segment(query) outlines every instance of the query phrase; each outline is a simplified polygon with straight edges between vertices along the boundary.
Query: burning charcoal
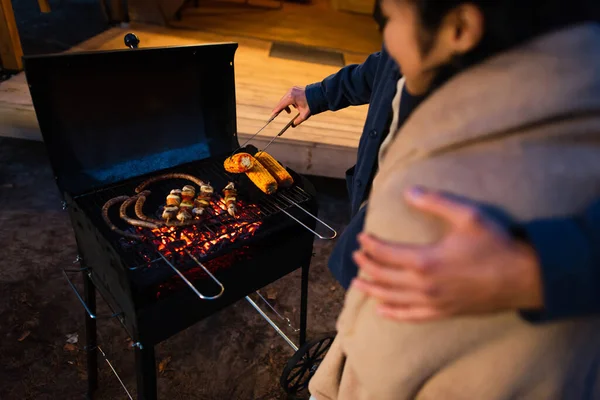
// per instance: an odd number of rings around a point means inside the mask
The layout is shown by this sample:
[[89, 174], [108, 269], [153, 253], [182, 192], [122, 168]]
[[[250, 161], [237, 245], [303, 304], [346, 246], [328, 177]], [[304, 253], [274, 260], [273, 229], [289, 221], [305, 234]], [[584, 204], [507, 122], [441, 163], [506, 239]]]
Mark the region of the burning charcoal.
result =
[[178, 249], [180, 249], [186, 246], [186, 244], [185, 240], [176, 240], [167, 244], [166, 243], [166, 248], [169, 252], [174, 253], [178, 251]]

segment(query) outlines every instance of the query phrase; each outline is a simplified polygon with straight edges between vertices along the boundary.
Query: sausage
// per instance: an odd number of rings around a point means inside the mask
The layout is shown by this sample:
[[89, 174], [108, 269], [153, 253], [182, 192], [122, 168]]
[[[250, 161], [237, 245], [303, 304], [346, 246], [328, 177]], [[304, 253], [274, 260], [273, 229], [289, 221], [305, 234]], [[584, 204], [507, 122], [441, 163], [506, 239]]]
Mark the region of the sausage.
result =
[[157, 219], [146, 216], [143, 212], [143, 206], [145, 202], [147, 197], [150, 193], [150, 191], [142, 191], [138, 196], [137, 200], [135, 204], [135, 211], [136, 215], [140, 220], [149, 222], [155, 224], [159, 226], [163, 224], [163, 222]]
[[150, 229], [157, 229], [158, 225], [150, 222], [144, 221], [139, 220], [128, 217], [127, 212], [127, 208], [134, 202], [138, 199], [140, 195], [137, 195], [130, 197], [124, 201], [120, 208], [120, 217], [131, 225], [134, 226], [142, 227]]
[[172, 179], [186, 179], [194, 183], [200, 187], [206, 183], [192, 175], [183, 173], [169, 173], [167, 174], [159, 175], [148, 179], [140, 184], [135, 190], [136, 193], [140, 193], [143, 190], [150, 184], [161, 180]]
[[129, 199], [129, 196], [118, 196], [107, 201], [104, 205], [102, 209], [102, 216], [105, 222], [109, 227], [112, 231], [122, 236], [138, 240], [142, 239], [142, 236], [137, 234], [132, 233], [121, 230], [113, 224], [109, 217], [108, 212], [109, 208], [112, 206], [125, 201]]

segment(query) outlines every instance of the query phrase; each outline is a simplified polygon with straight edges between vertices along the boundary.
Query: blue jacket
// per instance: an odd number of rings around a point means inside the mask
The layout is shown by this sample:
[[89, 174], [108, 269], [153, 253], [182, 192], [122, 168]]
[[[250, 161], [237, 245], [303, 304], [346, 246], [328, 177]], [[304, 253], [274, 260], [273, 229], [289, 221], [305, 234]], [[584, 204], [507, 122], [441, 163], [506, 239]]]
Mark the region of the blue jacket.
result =
[[318, 83], [308, 85], [306, 89], [307, 101], [312, 115], [328, 110], [335, 111], [351, 105], [369, 104], [367, 117], [359, 144], [356, 165], [346, 172], [346, 181], [351, 204], [351, 221], [340, 236], [328, 261], [328, 268], [346, 290], [357, 273], [357, 267], [352, 259], [352, 252], [358, 248], [357, 236], [363, 229], [365, 209], [359, 209], [361, 204], [368, 196], [376, 166], [379, 147], [388, 132], [391, 121], [391, 104], [396, 92], [396, 86], [401, 74], [397, 65], [384, 50], [370, 55], [365, 62], [359, 65], [349, 65]]
[[[335, 111], [351, 105], [370, 104], [364, 129], [360, 140], [356, 165], [348, 171], [346, 178], [351, 203], [352, 219], [338, 240], [329, 261], [329, 268], [338, 281], [346, 288], [357, 273], [357, 269], [350, 255], [359, 247], [355, 237], [363, 228], [365, 209], [359, 209], [361, 204], [367, 197], [375, 170], [379, 147], [391, 124], [391, 103], [396, 91], [396, 84], [400, 76], [399, 69], [384, 49], [369, 56], [363, 64], [347, 66], [324, 80], [307, 86], [306, 95], [312, 116], [326, 110]], [[576, 216], [528, 222], [515, 230], [533, 245], [540, 261], [541, 267], [545, 310], [532, 312], [524, 311], [520, 314], [527, 320], [534, 322], [600, 313], [600, 200]]]
[[351, 204], [352, 215], [356, 214], [361, 204], [367, 196], [373, 176], [379, 147], [389, 128], [391, 121], [391, 103], [395, 94], [397, 82], [400, 77], [400, 72], [395, 62], [389, 56], [386, 51], [382, 50], [369, 56], [365, 62], [359, 65], [349, 65], [319, 83], [308, 85], [306, 89], [306, 95], [309, 107], [313, 115], [326, 111], [336, 111], [352, 105], [359, 105], [370, 104], [362, 135], [360, 139], [356, 165], [347, 171], [346, 178]]

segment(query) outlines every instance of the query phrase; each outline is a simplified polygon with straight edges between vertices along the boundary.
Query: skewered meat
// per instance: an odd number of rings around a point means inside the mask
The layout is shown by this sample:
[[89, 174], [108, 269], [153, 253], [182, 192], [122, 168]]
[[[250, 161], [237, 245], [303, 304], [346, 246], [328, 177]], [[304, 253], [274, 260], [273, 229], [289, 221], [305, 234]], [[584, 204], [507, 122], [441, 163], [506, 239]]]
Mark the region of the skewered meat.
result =
[[201, 194], [207, 195], [209, 198], [214, 192], [214, 191], [213, 187], [209, 184], [205, 184], [200, 187]]
[[196, 207], [192, 209], [192, 214], [195, 216], [199, 216], [203, 215], [204, 211], [204, 208], [200, 207]]
[[277, 182], [279, 187], [286, 188], [292, 186], [294, 182], [292, 177], [284, 167], [274, 158], [269, 154], [263, 151], [259, 151], [255, 156], [255, 157], [275, 179]]
[[177, 206], [166, 206], [163, 211], [162, 216], [162, 218], [166, 220], [167, 222], [176, 219], [179, 209]]
[[113, 232], [114, 232], [125, 237], [128, 237], [132, 239], [142, 239], [141, 235], [123, 231], [115, 226], [110, 219], [108, 213], [110, 207], [117, 204], [129, 199], [129, 196], [118, 196], [107, 201], [104, 205], [102, 209], [102, 215], [105, 222]]
[[185, 185], [182, 191], [182, 199], [185, 201], [193, 199], [195, 195], [195, 188], [189, 185]]
[[166, 202], [167, 206], [179, 206], [181, 199], [182, 198], [175, 194], [173, 194], [172, 193], [168, 195], [167, 198]]
[[183, 173], [169, 173], [167, 174], [159, 175], [151, 178], [143, 182], [135, 189], [136, 193], [140, 193], [143, 190], [150, 184], [161, 180], [172, 179], [186, 179], [194, 183], [200, 187], [205, 183], [203, 181], [197, 178], [192, 175]]
[[190, 209], [194, 208], [194, 203], [190, 200], [186, 200], [180, 203], [180, 208], [183, 208]]
[[239, 153], [227, 158], [224, 162], [224, 168], [227, 172], [234, 173], [242, 173], [246, 172], [252, 168], [254, 163], [254, 158], [250, 154], [246, 153]]
[[192, 216], [190, 212], [187, 208], [180, 208], [180, 209], [177, 215], [177, 219], [181, 222], [183, 223], [188, 221], [192, 219]]
[[200, 192], [198, 196], [194, 201], [194, 206], [197, 210], [195, 215], [200, 215], [204, 212], [204, 208], [209, 206], [212, 195], [214, 191], [213, 187], [209, 184], [205, 184], [200, 187]]
[[199, 196], [199, 197], [195, 199], [194, 204], [195, 207], [198, 208], [204, 208], [210, 205], [210, 203], [206, 198]]
[[127, 215], [127, 208], [133, 203], [137, 200], [140, 195], [136, 195], [131, 197], [124, 201], [120, 208], [120, 217], [131, 225], [151, 229], [156, 229], [158, 228], [157, 224], [132, 218]]
[[237, 212], [237, 208], [236, 204], [237, 198], [237, 190], [235, 187], [233, 182], [230, 182], [223, 190], [224, 198], [227, 208], [228, 213], [235, 218]]
[[138, 196], [138, 198], [135, 204], [135, 212], [137, 217], [141, 220], [153, 223], [157, 225], [163, 225], [163, 222], [157, 219], [146, 216], [143, 212], [143, 206], [145, 202], [147, 197], [150, 193], [150, 191], [142, 191]]

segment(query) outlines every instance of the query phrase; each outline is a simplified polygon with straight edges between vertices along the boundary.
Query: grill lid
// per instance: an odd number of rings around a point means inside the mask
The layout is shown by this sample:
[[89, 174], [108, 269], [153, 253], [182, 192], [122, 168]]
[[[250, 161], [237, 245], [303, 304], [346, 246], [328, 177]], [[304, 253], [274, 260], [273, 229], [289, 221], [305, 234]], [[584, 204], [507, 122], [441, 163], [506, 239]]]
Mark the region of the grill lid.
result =
[[73, 195], [85, 193], [93, 189], [129, 178], [225, 153], [237, 147], [235, 89], [233, 61], [237, 43], [218, 44], [73, 53], [25, 57], [25, 71], [38, 121], [59, 188]]

